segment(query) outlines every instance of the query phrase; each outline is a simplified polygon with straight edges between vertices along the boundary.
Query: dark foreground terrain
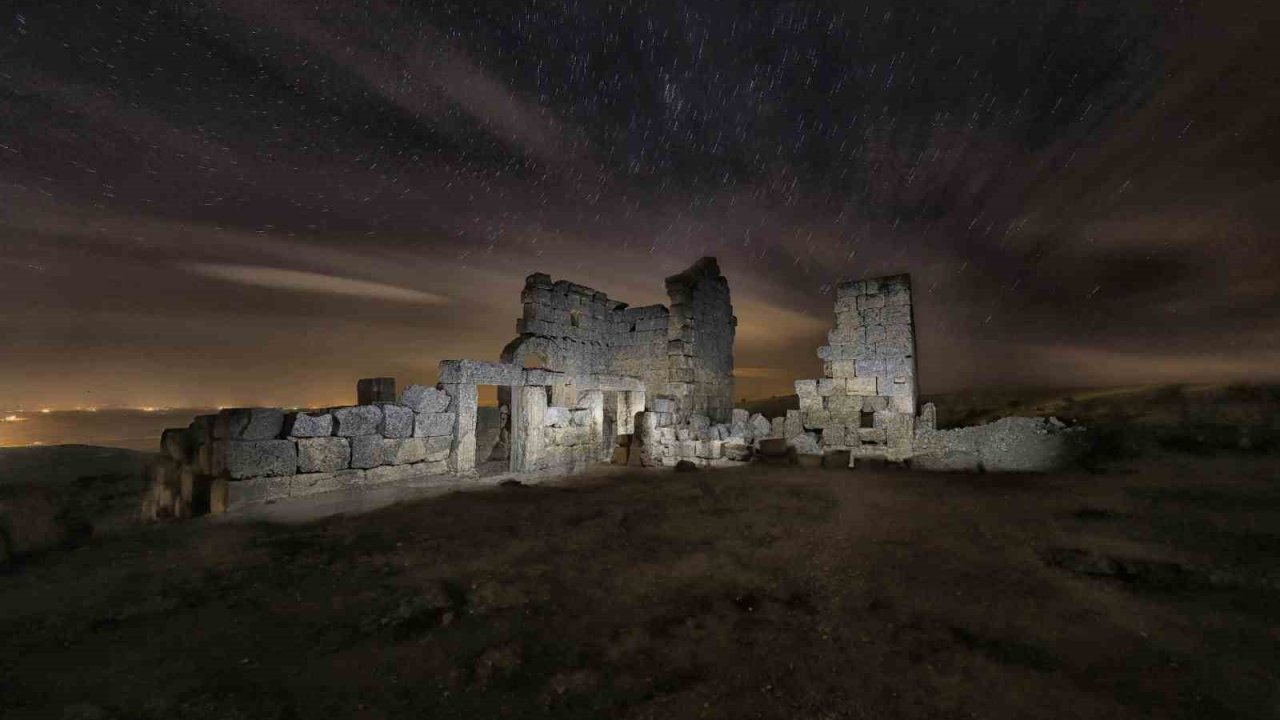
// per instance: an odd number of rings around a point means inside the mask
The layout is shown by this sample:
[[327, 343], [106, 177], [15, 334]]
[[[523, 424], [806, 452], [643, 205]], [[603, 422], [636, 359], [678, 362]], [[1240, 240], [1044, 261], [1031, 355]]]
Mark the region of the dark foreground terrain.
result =
[[626, 471], [544, 487], [504, 487], [405, 504], [366, 515], [286, 527], [203, 521], [106, 537], [81, 547], [27, 557], [0, 573], [0, 715], [9, 718], [484, 718], [493, 717], [952, 718], [1275, 718], [1280, 708], [1280, 457], [1223, 452], [1207, 455], [1159, 453], [1092, 473], [993, 476], [766, 467], [716, 472]]

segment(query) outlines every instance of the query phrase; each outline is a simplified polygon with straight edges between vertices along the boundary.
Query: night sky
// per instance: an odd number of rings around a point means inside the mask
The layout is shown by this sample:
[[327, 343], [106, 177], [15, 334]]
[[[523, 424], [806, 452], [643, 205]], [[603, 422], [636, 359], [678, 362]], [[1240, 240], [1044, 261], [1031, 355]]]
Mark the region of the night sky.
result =
[[353, 401], [355, 378], [378, 375], [430, 382], [440, 358], [494, 359], [513, 334], [524, 276], [536, 270], [591, 286], [634, 305], [666, 301], [662, 280], [705, 254], [720, 258], [740, 321], [736, 351], [740, 397], [786, 393], [793, 379], [821, 374], [815, 351], [832, 319], [832, 284], [841, 279], [910, 271], [914, 282], [921, 384], [925, 393], [1011, 383], [1055, 386], [1280, 379], [1280, 58], [1275, 0], [1146, 1], [979, 0], [808, 2], [513, 0], [83, 2], [17, 1], [0, 10], [0, 406], [329, 404]]

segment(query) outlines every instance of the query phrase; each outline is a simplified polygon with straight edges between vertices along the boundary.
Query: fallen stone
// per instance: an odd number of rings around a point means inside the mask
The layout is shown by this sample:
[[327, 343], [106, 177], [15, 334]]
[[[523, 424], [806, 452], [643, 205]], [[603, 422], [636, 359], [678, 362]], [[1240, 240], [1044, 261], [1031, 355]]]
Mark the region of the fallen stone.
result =
[[765, 438], [770, 436], [772, 432], [772, 423], [761, 414], [757, 413], [750, 418], [749, 426], [753, 435], [757, 438]]
[[801, 455], [813, 455], [820, 456], [824, 453], [816, 433], [804, 433], [788, 439], [790, 444]]
[[341, 407], [332, 410], [335, 427], [336, 436], [349, 437], [378, 435], [383, 416], [382, 406], [375, 405]]
[[298, 456], [297, 471], [306, 473], [332, 472], [350, 467], [351, 453], [350, 442], [347, 438], [335, 437], [321, 437], [317, 438], [301, 438], [297, 440]]
[[743, 443], [726, 442], [723, 446], [723, 458], [735, 461], [749, 461], [752, 455], [752, 449], [750, 445]]
[[697, 464], [690, 460], [679, 460], [674, 466], [676, 472], [694, 472], [699, 469]]

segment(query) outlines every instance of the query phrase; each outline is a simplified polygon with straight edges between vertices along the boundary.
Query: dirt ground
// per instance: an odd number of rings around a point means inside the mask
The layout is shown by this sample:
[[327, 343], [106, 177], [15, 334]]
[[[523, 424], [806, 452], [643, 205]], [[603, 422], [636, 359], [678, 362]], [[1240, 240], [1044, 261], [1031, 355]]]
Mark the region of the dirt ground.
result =
[[642, 718], [1276, 718], [1280, 712], [1280, 457], [1226, 453], [1212, 456], [1158, 455], [1099, 473], [995, 476], [763, 467], [718, 471], [621, 470], [551, 486], [512, 486], [418, 501], [359, 516], [288, 526], [196, 522], [143, 530], [25, 559], [0, 574], [0, 716], [8, 718], [398, 718], [586, 717]]

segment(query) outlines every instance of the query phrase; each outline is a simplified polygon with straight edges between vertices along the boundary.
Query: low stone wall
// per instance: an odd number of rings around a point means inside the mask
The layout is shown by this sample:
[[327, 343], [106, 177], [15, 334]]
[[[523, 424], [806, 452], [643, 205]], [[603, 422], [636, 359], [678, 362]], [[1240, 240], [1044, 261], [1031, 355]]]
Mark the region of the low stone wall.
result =
[[152, 491], [144, 501], [143, 515], [150, 518], [181, 517], [222, 512], [247, 504], [451, 473], [450, 457], [455, 433], [455, 411], [449, 393], [430, 387], [415, 385], [407, 387], [396, 402], [291, 412], [278, 408], [236, 408], [198, 417], [186, 428], [166, 429], [161, 438], [162, 458], [151, 467]]
[[651, 409], [639, 415], [637, 445], [638, 459], [635, 464], [647, 466], [673, 466], [682, 461], [688, 461], [700, 466], [736, 466], [750, 461], [760, 440], [775, 437], [775, 425], [780, 428], [780, 423], [773, 423], [760, 414], [753, 415], [742, 409], [732, 409], [729, 423], [714, 423], [708, 416], [695, 413], [682, 417], [678, 410], [678, 403], [672, 398], [658, 397], [651, 400]]
[[930, 403], [923, 408], [917, 427], [913, 445], [913, 453], [908, 462], [911, 468], [940, 471], [1034, 472], [1046, 472], [1060, 469], [1074, 461], [1080, 448], [1080, 432], [1074, 428], [1069, 428], [1055, 418], [1007, 417], [985, 425], [945, 430], [936, 430], [936, 412]]

